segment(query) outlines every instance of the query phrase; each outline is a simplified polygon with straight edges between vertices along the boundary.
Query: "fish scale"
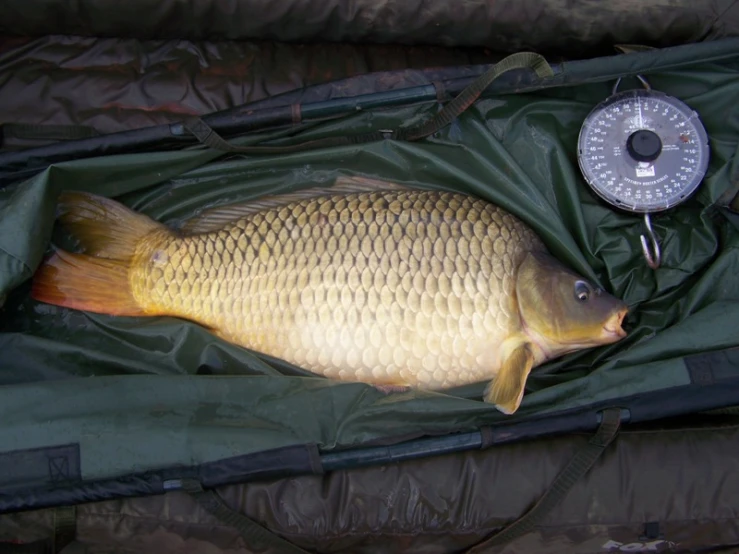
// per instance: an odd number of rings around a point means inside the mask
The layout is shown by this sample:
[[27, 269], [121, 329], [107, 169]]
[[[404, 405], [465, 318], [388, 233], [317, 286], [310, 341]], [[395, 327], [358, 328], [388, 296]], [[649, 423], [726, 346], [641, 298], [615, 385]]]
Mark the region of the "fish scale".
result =
[[520, 222], [500, 212], [498, 207], [464, 195], [438, 191], [383, 191], [309, 199], [251, 214], [218, 231], [174, 239], [163, 237], [132, 274], [134, 296], [142, 306], [201, 322], [229, 341], [270, 354], [327, 377], [394, 383], [410, 383], [429, 388], [454, 386], [493, 377], [496, 358], [488, 345], [500, 341], [518, 328], [514, 298], [512, 269], [527, 251], [544, 248], [537, 237]]

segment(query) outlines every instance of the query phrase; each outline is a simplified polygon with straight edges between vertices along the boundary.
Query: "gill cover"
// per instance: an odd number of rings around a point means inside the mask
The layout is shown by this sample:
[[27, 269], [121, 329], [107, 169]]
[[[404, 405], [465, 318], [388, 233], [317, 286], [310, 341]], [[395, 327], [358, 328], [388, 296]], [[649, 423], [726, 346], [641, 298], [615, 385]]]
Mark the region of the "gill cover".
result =
[[623, 314], [626, 309], [625, 303], [592, 284], [566, 267], [552, 256], [543, 252], [529, 252], [519, 268], [516, 288], [520, 313], [527, 328], [554, 345], [593, 345], [608, 342], [603, 338], [604, 327], [616, 318], [620, 322], [619, 314]]

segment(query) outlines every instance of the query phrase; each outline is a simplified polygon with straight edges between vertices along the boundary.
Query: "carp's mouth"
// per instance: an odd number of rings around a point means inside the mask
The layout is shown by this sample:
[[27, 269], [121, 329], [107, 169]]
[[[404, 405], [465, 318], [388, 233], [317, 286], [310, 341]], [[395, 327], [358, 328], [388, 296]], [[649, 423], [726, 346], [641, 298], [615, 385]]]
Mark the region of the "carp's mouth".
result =
[[605, 338], [615, 341], [614, 342], [623, 338], [628, 334], [623, 330], [622, 325], [624, 319], [628, 312], [628, 307], [620, 310], [609, 319], [603, 328]]

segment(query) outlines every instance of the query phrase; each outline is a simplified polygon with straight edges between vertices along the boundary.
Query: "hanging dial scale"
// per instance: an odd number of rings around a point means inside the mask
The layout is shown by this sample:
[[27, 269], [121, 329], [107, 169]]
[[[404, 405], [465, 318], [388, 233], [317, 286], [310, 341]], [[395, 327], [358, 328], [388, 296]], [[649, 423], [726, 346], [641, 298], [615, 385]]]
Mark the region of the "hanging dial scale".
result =
[[585, 180], [598, 196], [617, 208], [634, 213], [643, 214], [652, 249], [650, 249], [645, 236], [641, 235], [642, 250], [649, 266], [655, 270], [659, 266], [661, 257], [659, 244], [652, 228], [650, 214], [664, 211], [686, 200], [698, 187], [706, 172], [709, 159], [709, 147], [707, 135], [697, 113], [681, 101], [664, 93], [654, 90], [642, 76], [637, 76], [645, 88], [617, 92], [620, 78], [616, 81], [611, 95], [593, 109], [583, 122], [578, 141], [578, 162]]

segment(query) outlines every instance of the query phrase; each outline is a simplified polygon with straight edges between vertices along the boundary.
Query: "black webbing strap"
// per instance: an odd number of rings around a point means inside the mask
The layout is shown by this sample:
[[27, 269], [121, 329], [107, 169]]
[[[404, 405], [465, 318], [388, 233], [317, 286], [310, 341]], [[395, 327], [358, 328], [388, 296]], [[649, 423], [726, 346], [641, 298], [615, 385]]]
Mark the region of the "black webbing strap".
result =
[[76, 506], [59, 506], [54, 509], [54, 533], [53, 542], [54, 548], [53, 552], [56, 554], [60, 553], [64, 548], [75, 540], [77, 531], [77, 519]]
[[530, 532], [562, 501], [574, 484], [586, 474], [599, 458], [616, 436], [620, 427], [621, 410], [617, 408], [612, 408], [604, 411], [601, 423], [595, 434], [576, 454], [559, 474], [542, 498], [523, 516], [502, 530], [485, 539], [467, 551], [467, 554], [477, 554], [493, 546], [500, 546], [516, 539]]
[[267, 155], [272, 154], [284, 154], [320, 148], [335, 147], [381, 140], [389, 135], [380, 131], [350, 136], [328, 137], [291, 145], [273, 146], [237, 146], [229, 143], [199, 117], [193, 117], [183, 121], [183, 126], [203, 144], [213, 149], [228, 153], [238, 153]]
[[398, 140], [414, 141], [424, 138], [433, 134], [450, 123], [472, 105], [492, 82], [505, 72], [516, 69], [530, 69], [536, 73], [539, 78], [554, 77], [554, 72], [543, 56], [530, 52], [521, 52], [506, 57], [469, 85], [456, 97], [451, 101], [435, 116], [429, 121], [415, 128], [397, 130], [395, 134]]
[[53, 535], [50, 539], [46, 539], [32, 542], [19, 544], [13, 543], [0, 542], [0, 554], [61, 554], [67, 546], [75, 541], [77, 528], [76, 506], [62, 506], [54, 508], [53, 514]]
[[289, 542], [268, 530], [245, 515], [229, 507], [216, 492], [209, 490], [204, 490], [198, 481], [184, 478], [181, 482], [181, 488], [192, 497], [206, 510], [224, 524], [237, 529], [247, 543], [247, 548], [259, 551], [272, 546], [276, 552], [287, 554], [309, 554], [308, 552]]
[[388, 138], [405, 141], [415, 141], [431, 135], [447, 125], [472, 105], [492, 82], [505, 72], [516, 69], [532, 69], [540, 78], [551, 77], [555, 74], [551, 67], [541, 55], [530, 52], [521, 52], [506, 57], [469, 85], [437, 114], [427, 122], [415, 127], [390, 131], [378, 131], [350, 136], [330, 137], [290, 145], [276, 146], [235, 146], [225, 140], [199, 117], [187, 118], [182, 125], [203, 144], [220, 151], [232, 153], [261, 154], [281, 154], [330, 147], [345, 146], [381, 140]]
[[57, 125], [35, 124], [5, 123], [0, 126], [0, 131], [4, 139], [13, 138], [17, 139], [38, 140], [74, 140], [95, 137], [101, 134], [92, 127], [79, 125]]

